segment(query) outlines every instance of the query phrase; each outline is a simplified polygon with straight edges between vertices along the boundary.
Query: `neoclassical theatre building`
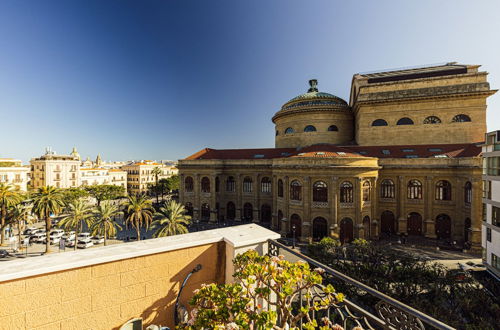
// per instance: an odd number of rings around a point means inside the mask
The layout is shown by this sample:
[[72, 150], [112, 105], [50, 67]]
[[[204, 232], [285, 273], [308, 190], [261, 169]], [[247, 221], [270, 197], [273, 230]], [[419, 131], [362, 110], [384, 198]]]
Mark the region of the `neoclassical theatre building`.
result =
[[352, 80], [349, 102], [331, 94], [318, 91], [316, 80], [311, 80], [309, 90], [285, 103], [272, 118], [275, 128], [275, 148], [222, 150], [206, 148], [180, 161], [178, 166], [181, 179], [180, 200], [194, 218], [203, 221], [241, 220], [258, 222], [290, 237], [293, 227], [296, 236], [303, 241], [337, 234], [343, 242], [358, 238], [377, 239], [386, 235], [400, 233], [461, 242], [470, 241], [474, 247], [480, 248], [482, 209], [482, 169], [480, 145], [486, 133], [486, 99], [497, 91], [490, 89], [486, 72], [479, 70], [480, 65], [465, 65], [454, 63], [365, 74], [355, 74]]

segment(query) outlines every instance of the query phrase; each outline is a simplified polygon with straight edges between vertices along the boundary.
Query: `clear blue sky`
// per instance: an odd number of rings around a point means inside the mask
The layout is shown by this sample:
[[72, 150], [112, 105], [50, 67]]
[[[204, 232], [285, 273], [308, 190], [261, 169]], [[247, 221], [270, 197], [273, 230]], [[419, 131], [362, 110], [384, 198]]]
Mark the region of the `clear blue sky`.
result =
[[[285, 101], [307, 90], [307, 79], [318, 78], [320, 89], [347, 99], [353, 73], [382, 69], [452, 61], [483, 65], [482, 69], [488, 71], [492, 88], [500, 89], [500, 1], [294, 1], [288, 0], [212, 1], [127, 1], [123, 0], [37, 1], [1, 0], [0, 8], [0, 157], [15, 157], [26, 161], [43, 153], [44, 146], [50, 146], [59, 153], [67, 153], [76, 145], [83, 157], [100, 155], [107, 160], [148, 159], [176, 159], [185, 157], [205, 147], [222, 148], [273, 147], [274, 130], [270, 119]], [[500, 129], [500, 94], [489, 98], [488, 130]]]

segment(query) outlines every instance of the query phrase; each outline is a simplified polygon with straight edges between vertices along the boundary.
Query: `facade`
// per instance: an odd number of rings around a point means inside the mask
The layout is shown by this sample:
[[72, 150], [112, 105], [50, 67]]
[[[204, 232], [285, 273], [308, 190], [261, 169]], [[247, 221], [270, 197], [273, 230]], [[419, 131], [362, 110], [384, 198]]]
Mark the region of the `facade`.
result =
[[4, 183], [12, 185], [17, 189], [23, 191], [27, 191], [27, 187], [29, 180], [29, 175], [30, 171], [29, 167], [23, 166], [20, 160], [8, 158], [0, 158], [0, 183]]
[[96, 168], [80, 168], [80, 174], [81, 186], [100, 185], [115, 185], [124, 187], [125, 191], [127, 188], [127, 172], [123, 170], [116, 169]]
[[479, 66], [449, 63], [441, 65], [353, 75], [349, 103], [329, 93], [319, 92], [316, 81], [311, 79], [309, 90], [285, 103], [272, 119], [275, 126], [275, 149], [240, 149], [226, 150], [204, 149], [178, 163], [181, 184], [180, 199], [194, 218], [203, 221], [232, 220], [250, 220], [260, 223], [289, 236], [294, 234], [302, 240], [319, 239], [325, 236], [339, 236], [343, 242], [357, 237], [374, 239], [388, 235], [401, 233], [464, 243], [469, 241], [476, 250], [480, 249], [481, 235], [481, 147], [486, 127], [486, 98], [497, 91], [490, 89], [485, 72], [478, 71]]
[[69, 188], [78, 187], [80, 183], [80, 159], [74, 155], [57, 155], [49, 148], [47, 148], [45, 155], [38, 158], [34, 158], [30, 160], [31, 168], [31, 186], [36, 189], [45, 186], [53, 186], [59, 188]]
[[500, 131], [496, 131], [487, 134], [485, 143], [483, 146], [483, 211], [482, 236], [483, 259], [486, 263], [488, 269], [500, 277]]
[[122, 166], [121, 169], [127, 172], [127, 190], [132, 194], [139, 194], [147, 192], [150, 185], [155, 183], [156, 179], [155, 175], [153, 174], [153, 170], [157, 167], [161, 169], [161, 173], [158, 177], [158, 180], [170, 177], [177, 174], [179, 170], [174, 166], [169, 166], [149, 160], [143, 160], [145, 161], [134, 162], [130, 164]]

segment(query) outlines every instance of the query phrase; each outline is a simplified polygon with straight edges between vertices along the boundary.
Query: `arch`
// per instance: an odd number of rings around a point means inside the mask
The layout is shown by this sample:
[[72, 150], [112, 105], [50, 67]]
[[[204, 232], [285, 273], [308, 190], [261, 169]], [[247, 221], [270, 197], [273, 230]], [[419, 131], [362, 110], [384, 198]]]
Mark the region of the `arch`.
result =
[[395, 187], [394, 182], [390, 179], [385, 179], [381, 181], [380, 196], [382, 198], [391, 198], [391, 199], [395, 198]]
[[407, 221], [407, 231], [408, 235], [417, 235], [421, 236], [422, 234], [422, 218], [420, 214], [416, 212], [412, 212], [408, 214]]
[[388, 126], [387, 120], [386, 122], [384, 119], [377, 119], [372, 122], [371, 126]]
[[191, 176], [187, 176], [185, 179], [184, 183], [184, 187], [186, 192], [193, 192], [194, 186], [194, 181], [192, 177]]
[[347, 181], [346, 181], [342, 183], [340, 187], [340, 202], [343, 203], [353, 203], [353, 186], [351, 182]]
[[451, 200], [452, 198], [452, 189], [451, 185], [448, 181], [444, 180], [441, 180], [436, 183], [435, 199], [438, 200]]
[[335, 130], [335, 132], [339, 131], [337, 126], [335, 125], [330, 125], [327, 130], [330, 132], [334, 132]]
[[370, 201], [371, 183], [367, 180], [363, 182], [362, 189], [362, 197], [363, 201]]
[[471, 122], [471, 118], [467, 115], [463, 114], [458, 114], [452, 118], [452, 122]]
[[440, 214], [436, 217], [435, 232], [435, 233], [438, 239], [450, 239], [451, 237], [451, 218], [446, 214]]
[[263, 177], [261, 180], [261, 192], [264, 193], [271, 193], [272, 189], [272, 182], [270, 178], [268, 177]]
[[234, 203], [232, 202], [228, 202], [226, 208], [226, 216], [228, 220], [235, 220], [236, 216], [236, 208]]
[[205, 193], [209, 193], [210, 191], [210, 181], [208, 177], [203, 177], [201, 180], [201, 191]]
[[285, 131], [285, 135], [287, 134], [291, 134], [295, 133], [294, 129], [290, 127], [288, 127]]
[[187, 215], [188, 215], [192, 217], [193, 215], [193, 206], [191, 202], [189, 202], [185, 203], [186, 216]]
[[470, 204], [472, 200], [472, 186], [471, 182], [467, 181], [464, 186], [464, 201], [466, 204]]
[[390, 235], [396, 234], [397, 228], [397, 223], [393, 212], [388, 210], [385, 211], [381, 213], [381, 232]]
[[313, 221], [313, 240], [318, 241], [322, 239], [323, 238], [328, 236], [328, 226], [327, 221], [325, 218], [321, 217], [316, 217]]
[[412, 125], [414, 124], [413, 120], [407, 117], [404, 117], [402, 118], [397, 121], [397, 125]]
[[275, 135], [278, 136], [279, 135], [279, 131], [277, 129]]
[[423, 124], [437, 124], [441, 123], [441, 121], [439, 117], [435, 116], [428, 116], [428, 117], [424, 119]]
[[253, 219], [253, 205], [250, 203], [245, 203], [243, 209], [243, 220], [246, 221], [252, 221]]
[[351, 242], [353, 240], [354, 236], [353, 223], [352, 219], [348, 218], [345, 218], [341, 220], [340, 225], [340, 240], [342, 244]]
[[261, 207], [261, 212], [260, 219], [263, 225], [267, 227], [269, 227], [271, 223], [272, 217], [272, 213], [271, 208], [272, 207], [267, 204], [263, 204]]
[[371, 223], [370, 218], [367, 214], [367, 216], [363, 217], [364, 239], [369, 240], [371, 236]]
[[226, 191], [229, 192], [235, 192], [236, 184], [235, 180], [233, 176], [229, 176], [226, 180]]
[[201, 205], [201, 220], [204, 221], [209, 221], [210, 219], [210, 208], [208, 204], [206, 203], [205, 203]]
[[275, 227], [277, 231], [281, 231], [283, 218], [284, 216], [283, 217], [283, 212], [280, 210], [278, 210], [277, 215], [277, 223]]
[[279, 179], [278, 182], [278, 197], [284, 197], [284, 193], [283, 180]]
[[251, 193], [253, 190], [253, 182], [252, 178], [248, 177], [245, 177], [243, 181], [243, 192], [246, 193]]
[[307, 125], [304, 129], [304, 132], [315, 132], [316, 130], [315, 126], [311, 125]]
[[293, 180], [290, 184], [290, 198], [291, 200], [300, 201], [302, 200], [302, 196], [301, 191], [302, 186], [300, 182], [297, 180]]
[[407, 189], [407, 198], [410, 199], [422, 199], [422, 185], [420, 181], [418, 180], [413, 179], [408, 182]]
[[290, 233], [289, 232], [290, 237], [293, 237], [293, 228], [295, 225], [295, 237], [298, 241], [301, 236], [301, 231], [302, 227], [300, 215], [294, 214], [290, 217], [290, 229], [289, 227]]
[[471, 220], [470, 218], [466, 218], [464, 222], [464, 242], [468, 242], [469, 240], [470, 233], [471, 229]]
[[316, 202], [328, 202], [328, 187], [326, 183], [322, 181], [318, 181], [313, 184], [313, 201]]

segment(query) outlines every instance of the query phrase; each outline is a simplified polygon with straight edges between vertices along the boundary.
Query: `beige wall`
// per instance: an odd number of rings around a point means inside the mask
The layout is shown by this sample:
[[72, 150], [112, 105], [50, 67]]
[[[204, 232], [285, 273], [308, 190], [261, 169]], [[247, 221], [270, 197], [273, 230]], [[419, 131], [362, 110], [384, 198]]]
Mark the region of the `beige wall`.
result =
[[117, 261], [32, 277], [0, 282], [0, 329], [117, 329], [128, 320], [137, 317], [145, 318], [145, 324], [161, 324], [173, 327], [173, 312], [175, 300], [181, 283], [185, 277], [198, 263], [202, 264], [202, 270], [191, 277], [182, 294], [182, 303], [187, 306], [186, 300], [192, 296], [192, 291], [202, 283], [225, 282], [225, 242], [210, 244]]

